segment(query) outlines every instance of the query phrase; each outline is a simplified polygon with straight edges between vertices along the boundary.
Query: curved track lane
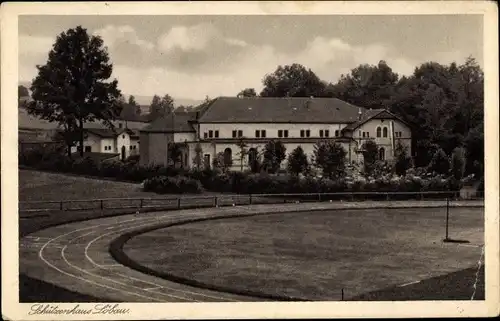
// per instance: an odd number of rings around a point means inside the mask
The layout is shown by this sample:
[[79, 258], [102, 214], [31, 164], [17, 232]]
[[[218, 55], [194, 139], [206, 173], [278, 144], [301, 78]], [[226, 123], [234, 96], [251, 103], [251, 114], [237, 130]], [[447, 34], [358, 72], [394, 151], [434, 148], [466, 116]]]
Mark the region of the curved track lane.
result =
[[[322, 203], [318, 204], [303, 203], [299, 204], [263, 205], [187, 210], [118, 216], [71, 223], [48, 228], [28, 235], [20, 240], [20, 272], [30, 277], [42, 280], [73, 291], [98, 297], [106, 301], [141, 302], [223, 302], [246, 301], [265, 301], [264, 299], [219, 292], [189, 286], [142, 273], [117, 263], [109, 253], [109, 245], [112, 240], [126, 233], [139, 229], [177, 223], [199, 219], [233, 216], [241, 216], [281, 212], [331, 209], [360, 208], [360, 203]], [[431, 202], [392, 202], [389, 207], [437, 207]], [[380, 208], [380, 202], [364, 203], [363, 208]]]

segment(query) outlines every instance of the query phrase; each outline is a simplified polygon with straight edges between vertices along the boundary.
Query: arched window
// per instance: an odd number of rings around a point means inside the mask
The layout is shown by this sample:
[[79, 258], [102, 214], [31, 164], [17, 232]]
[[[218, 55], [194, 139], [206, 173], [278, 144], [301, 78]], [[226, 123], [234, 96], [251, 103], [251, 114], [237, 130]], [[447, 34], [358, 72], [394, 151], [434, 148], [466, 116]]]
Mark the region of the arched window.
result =
[[224, 151], [224, 164], [228, 166], [232, 165], [232, 152], [231, 148], [226, 148]]
[[250, 148], [248, 152], [248, 165], [249, 163], [250, 167], [257, 158], [257, 150], [254, 148]]
[[382, 133], [381, 127], [377, 127], [376, 131], [376, 135], [377, 137], [381, 137], [381, 133]]
[[384, 161], [385, 159], [385, 150], [383, 147], [379, 149], [379, 154], [378, 156], [379, 160]]
[[387, 127], [384, 127], [383, 130], [383, 137], [388, 137], [388, 131]]

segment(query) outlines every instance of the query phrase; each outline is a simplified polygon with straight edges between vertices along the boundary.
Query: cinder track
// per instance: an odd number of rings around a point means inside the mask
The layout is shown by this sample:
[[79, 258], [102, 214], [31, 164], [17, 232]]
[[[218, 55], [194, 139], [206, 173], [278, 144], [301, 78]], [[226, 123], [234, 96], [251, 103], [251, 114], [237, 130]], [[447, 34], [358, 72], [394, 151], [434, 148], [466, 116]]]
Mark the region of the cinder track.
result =
[[[177, 223], [184, 221], [230, 216], [266, 214], [272, 212], [283, 212], [313, 210], [354, 208], [407, 207], [435, 207], [442, 206], [442, 202], [425, 201], [421, 202], [406, 201], [386, 203], [381, 202], [325, 203], [309, 203], [278, 205], [263, 205], [245, 206], [137, 214], [95, 219], [91, 220], [66, 224], [45, 229], [26, 236], [20, 240], [20, 272], [28, 276], [45, 281], [70, 290], [112, 301], [135, 302], [209, 302], [264, 301], [264, 299], [249, 297], [197, 288], [141, 273], [116, 262], [109, 253], [109, 245], [112, 240], [126, 233], [145, 228]], [[484, 206], [482, 202], [475, 204], [460, 202], [453, 202], [452, 206]]]

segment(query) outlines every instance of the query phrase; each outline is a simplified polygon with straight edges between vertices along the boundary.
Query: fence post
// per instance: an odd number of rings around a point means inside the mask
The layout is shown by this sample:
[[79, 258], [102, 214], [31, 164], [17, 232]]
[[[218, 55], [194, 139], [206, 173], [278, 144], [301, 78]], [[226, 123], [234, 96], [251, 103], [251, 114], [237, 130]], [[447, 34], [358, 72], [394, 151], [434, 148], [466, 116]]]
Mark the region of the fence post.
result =
[[318, 193], [318, 201], [321, 202], [321, 193]]
[[177, 201], [177, 206], [179, 210], [181, 207], [181, 198], [178, 198]]
[[386, 193], [386, 200], [389, 201], [390, 200], [389, 193]]
[[140, 202], [140, 208], [144, 207], [143, 206], [143, 200], [141, 197]]
[[249, 194], [249, 203], [251, 206], [252, 202], [252, 194]]
[[60, 209], [62, 212], [63, 208], [63, 203], [61, 200], [60, 205]]
[[344, 298], [344, 290], [342, 287], [341, 292], [341, 299], [343, 302]]
[[100, 207], [102, 211], [104, 207], [103, 205], [103, 201], [101, 198], [100, 203]]
[[423, 200], [423, 193], [420, 193], [420, 200]]
[[445, 240], [449, 240], [449, 199], [447, 196], [446, 203], [446, 233]]
[[217, 207], [218, 207], [218, 197], [214, 197], [214, 206]]

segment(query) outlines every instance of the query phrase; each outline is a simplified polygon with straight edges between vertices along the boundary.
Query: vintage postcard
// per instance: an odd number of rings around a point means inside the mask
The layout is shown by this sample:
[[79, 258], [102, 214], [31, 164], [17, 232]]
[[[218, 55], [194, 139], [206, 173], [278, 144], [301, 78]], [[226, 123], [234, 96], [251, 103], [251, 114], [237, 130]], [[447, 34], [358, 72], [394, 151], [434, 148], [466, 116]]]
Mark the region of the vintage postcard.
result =
[[499, 212], [498, 11], [496, 3], [487, 1], [243, 2], [154, 2], [2, 3], [1, 13], [2, 317], [9, 320], [235, 319], [374, 317], [458, 317], [495, 316], [499, 314]]

